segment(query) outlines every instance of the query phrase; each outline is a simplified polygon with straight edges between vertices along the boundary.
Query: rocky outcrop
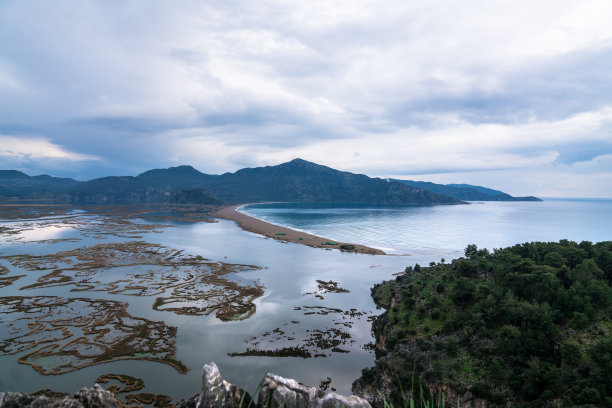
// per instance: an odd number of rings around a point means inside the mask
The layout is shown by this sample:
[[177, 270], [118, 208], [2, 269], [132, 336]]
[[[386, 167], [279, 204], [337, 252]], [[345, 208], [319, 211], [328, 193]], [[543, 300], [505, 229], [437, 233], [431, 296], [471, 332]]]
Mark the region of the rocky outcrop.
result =
[[264, 380], [258, 396], [258, 408], [266, 407], [271, 408], [278, 408], [282, 406], [300, 408], [330, 408], [341, 407], [364, 408], [370, 408], [370, 404], [365, 399], [355, 396], [345, 396], [332, 392], [326, 392], [313, 387], [308, 387], [300, 384], [296, 381], [292, 379], [288, 379], [272, 374], [268, 374]]
[[355, 396], [345, 396], [332, 392], [323, 391], [313, 387], [304, 386], [293, 379], [289, 379], [273, 374], [267, 374], [262, 383], [259, 391], [257, 404], [252, 404], [252, 397], [242, 389], [223, 380], [215, 363], [210, 363], [203, 367], [202, 389], [199, 395], [194, 396], [188, 400], [179, 402], [178, 407], [183, 408], [231, 408], [237, 406], [239, 401], [244, 401], [242, 407], [253, 406], [260, 408], [266, 407], [271, 408], [287, 407], [302, 408], [335, 408], [339, 407], [360, 408], [370, 408], [370, 404], [365, 399]]
[[217, 366], [214, 362], [203, 366], [202, 383], [201, 389], [196, 406], [196, 408], [229, 407], [234, 407], [241, 401], [247, 406], [251, 406], [252, 398], [245, 390], [230, 383], [223, 379]]
[[115, 395], [101, 387], [98, 383], [91, 388], [83, 388], [71, 395], [63, 397], [47, 397], [42, 395], [34, 396], [29, 394], [9, 392], [5, 393], [0, 393], [0, 408], [11, 408], [24, 407], [41, 408], [45, 407], [54, 408], [118, 408], [121, 406]]
[[[176, 408], [233, 408], [239, 406], [243, 407], [270, 408], [290, 407], [297, 408], [371, 408], [369, 403], [365, 399], [355, 396], [345, 396], [332, 392], [328, 392], [300, 384], [295, 380], [282, 377], [268, 373], [261, 385], [258, 397], [258, 403], [254, 404], [251, 396], [243, 389], [228, 382], [223, 379], [216, 364], [211, 362], [203, 367], [202, 378], [202, 385], [200, 393], [178, 403]], [[84, 388], [71, 395], [63, 397], [49, 397], [20, 393], [0, 393], [0, 408], [16, 408], [20, 407], [43, 408], [118, 408], [123, 406], [114, 394], [95, 383], [94, 388]]]

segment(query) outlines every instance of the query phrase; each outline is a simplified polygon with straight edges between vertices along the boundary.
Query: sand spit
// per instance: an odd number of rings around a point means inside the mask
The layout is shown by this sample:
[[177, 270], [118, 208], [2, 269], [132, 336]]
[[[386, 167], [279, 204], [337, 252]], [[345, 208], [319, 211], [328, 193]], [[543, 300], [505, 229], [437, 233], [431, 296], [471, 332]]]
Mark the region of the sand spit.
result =
[[384, 251], [362, 245], [333, 241], [333, 242], [326, 238], [306, 233], [270, 223], [247, 215], [236, 210], [245, 204], [238, 205], [222, 207], [218, 210], [210, 214], [215, 217], [235, 221], [238, 226], [247, 231], [262, 235], [281, 241], [297, 243], [313, 247], [331, 249], [341, 249], [351, 252], [378, 255], [385, 255]]

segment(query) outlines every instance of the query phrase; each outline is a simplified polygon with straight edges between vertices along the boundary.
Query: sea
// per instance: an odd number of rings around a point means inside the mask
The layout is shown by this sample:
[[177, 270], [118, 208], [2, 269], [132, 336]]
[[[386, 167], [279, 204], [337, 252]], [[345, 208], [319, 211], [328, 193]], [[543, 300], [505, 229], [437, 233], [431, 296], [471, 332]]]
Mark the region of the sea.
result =
[[241, 207], [241, 212], [268, 222], [301, 230], [333, 240], [362, 244], [377, 248], [394, 255], [409, 255], [418, 258], [438, 260], [439, 255], [450, 259], [460, 256], [467, 245], [475, 244], [480, 248], [494, 249], [530, 241], [557, 241], [565, 239], [579, 242], [583, 240], [595, 242], [612, 239], [612, 199], [582, 199], [548, 198], [540, 202], [471, 202], [467, 205], [403, 206], [385, 206], [337, 204], [331, 205], [300, 203], [277, 203], [252, 205]]
[[[176, 400], [189, 397], [200, 390], [202, 365], [215, 361], [225, 379], [252, 392], [266, 372], [294, 378], [310, 386], [326, 385], [342, 393], [350, 393], [352, 382], [361, 375], [362, 368], [374, 365], [372, 345], [371, 320], [380, 313], [370, 296], [370, 288], [380, 281], [393, 279], [408, 266], [461, 257], [465, 246], [473, 243], [482, 248], [493, 249], [530, 241], [588, 240], [594, 242], [612, 239], [612, 200], [584, 199], [545, 199], [541, 202], [472, 202], [466, 205], [453, 205], [406, 207], [303, 204], [261, 204], [242, 207], [240, 211], [272, 223], [305, 231], [334, 240], [362, 244], [383, 249], [389, 256], [356, 254], [281, 242], [241, 230], [233, 221], [201, 222], [162, 221], [169, 227], [133, 234], [91, 233], [92, 229], [104, 227], [111, 217], [79, 210], [66, 216], [11, 219], [4, 217], [0, 207], [0, 266], [7, 268], [10, 276], [25, 275], [0, 290], [0, 298], [46, 296], [105, 299], [127, 303], [130, 315], [176, 327], [176, 356], [189, 370], [184, 374], [161, 362], [141, 360], [121, 360], [93, 365], [59, 375], [45, 375], [18, 361], [30, 351], [17, 351], [6, 344], [21, 316], [0, 313], [0, 391], [34, 391], [42, 389], [73, 392], [80, 387], [91, 386], [101, 374], [124, 374], [143, 379], [146, 386], [143, 391], [167, 395]], [[107, 243], [146, 241], [215, 262], [257, 266], [230, 274], [237, 283], [249, 285], [256, 282], [264, 288], [263, 295], [255, 300], [256, 312], [244, 320], [222, 321], [212, 313], [208, 315], [179, 314], [151, 308], [156, 296], [133, 296], [105, 291], [72, 291], [73, 286], [56, 286], [52, 288], [25, 288], [56, 268], [51, 261], [46, 270], [28, 270], [12, 261], [16, 255], [46, 255]], [[274, 349], [302, 346], [312, 351], [311, 357], [253, 356], [236, 356], [249, 348]], [[340, 291], [327, 291], [319, 285], [332, 281]], [[132, 274], [139, 267], [118, 269], [114, 273]], [[161, 224], [143, 219], [140, 224]]]

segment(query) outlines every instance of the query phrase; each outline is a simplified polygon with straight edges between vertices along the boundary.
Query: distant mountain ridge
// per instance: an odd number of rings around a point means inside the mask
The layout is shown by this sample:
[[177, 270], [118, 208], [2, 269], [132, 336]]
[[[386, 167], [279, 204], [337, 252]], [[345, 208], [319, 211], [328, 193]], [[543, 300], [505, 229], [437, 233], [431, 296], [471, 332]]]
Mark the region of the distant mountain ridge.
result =
[[426, 190], [363, 175], [340, 171], [299, 159], [275, 166], [241, 169], [234, 173], [225, 173], [206, 186], [221, 198], [229, 202], [243, 202], [246, 196], [249, 202], [278, 201], [377, 204], [396, 204], [400, 205], [419, 204], [459, 204], [460, 200], [436, 194]]
[[479, 186], [467, 184], [449, 184], [445, 185], [421, 181], [390, 179], [410, 186], [428, 190], [440, 194], [456, 198], [463, 201], [542, 201], [538, 198], [533, 196], [515, 197], [501, 191]]
[[296, 159], [280, 165], [241, 169], [235, 172], [218, 175], [206, 174], [186, 165], [164, 169], [153, 169], [134, 176], [109, 176], [82, 182], [65, 178], [57, 178], [46, 175], [31, 177], [21, 172], [13, 170], [0, 171], [0, 195], [14, 201], [25, 201], [82, 204], [99, 204], [154, 203], [166, 202], [210, 204], [272, 201], [404, 205], [461, 204], [465, 199], [439, 192], [420, 184], [412, 185], [408, 183], [424, 183], [381, 179], [337, 170], [300, 159]]
[[59, 178], [50, 176], [45, 174], [37, 176], [29, 176], [22, 172], [15, 170], [0, 170], [0, 194], [7, 197], [18, 196], [39, 191], [45, 191], [57, 192], [64, 191], [69, 188], [77, 185], [82, 182], [69, 178]]

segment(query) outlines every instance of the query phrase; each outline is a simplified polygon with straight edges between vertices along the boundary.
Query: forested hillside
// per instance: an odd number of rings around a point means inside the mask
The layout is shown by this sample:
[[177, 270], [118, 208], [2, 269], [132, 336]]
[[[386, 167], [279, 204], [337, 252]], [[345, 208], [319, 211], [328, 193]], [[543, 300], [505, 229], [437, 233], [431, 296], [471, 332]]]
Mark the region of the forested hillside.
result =
[[467, 201], [542, 201], [534, 196], [514, 197], [501, 191], [479, 186], [467, 184], [438, 184], [430, 182], [406, 180], [390, 179], [413, 187], [420, 188], [431, 191], [435, 193], [444, 195]]
[[408, 267], [404, 276], [375, 286], [372, 291], [375, 303], [388, 310], [372, 324], [378, 347], [376, 367], [364, 370], [361, 378], [354, 383], [354, 391], [365, 394], [385, 396], [397, 406], [402, 406], [401, 384], [404, 390], [420, 389], [412, 383], [422, 385], [424, 394], [444, 395], [449, 407], [468, 400], [490, 406], [612, 406], [612, 242], [577, 243], [564, 240], [557, 243], [527, 243], [489, 252], [473, 245], [466, 247], [465, 256], [450, 263], [433, 263], [428, 267]]
[[[300, 159], [296, 159], [280, 165], [241, 169], [235, 172], [218, 175], [204, 174], [190, 166], [182, 166], [150, 170], [137, 176], [112, 176], [99, 178], [84, 182], [40, 176], [30, 177], [20, 172], [10, 171], [0, 172], [0, 195], [33, 202], [81, 204], [130, 204], [172, 202], [182, 202], [205, 204], [261, 202], [272, 201], [297, 202], [410, 205], [457, 204], [464, 203], [458, 199], [400, 183], [337, 170]], [[202, 190], [203, 194], [184, 194], [188, 190]]]

